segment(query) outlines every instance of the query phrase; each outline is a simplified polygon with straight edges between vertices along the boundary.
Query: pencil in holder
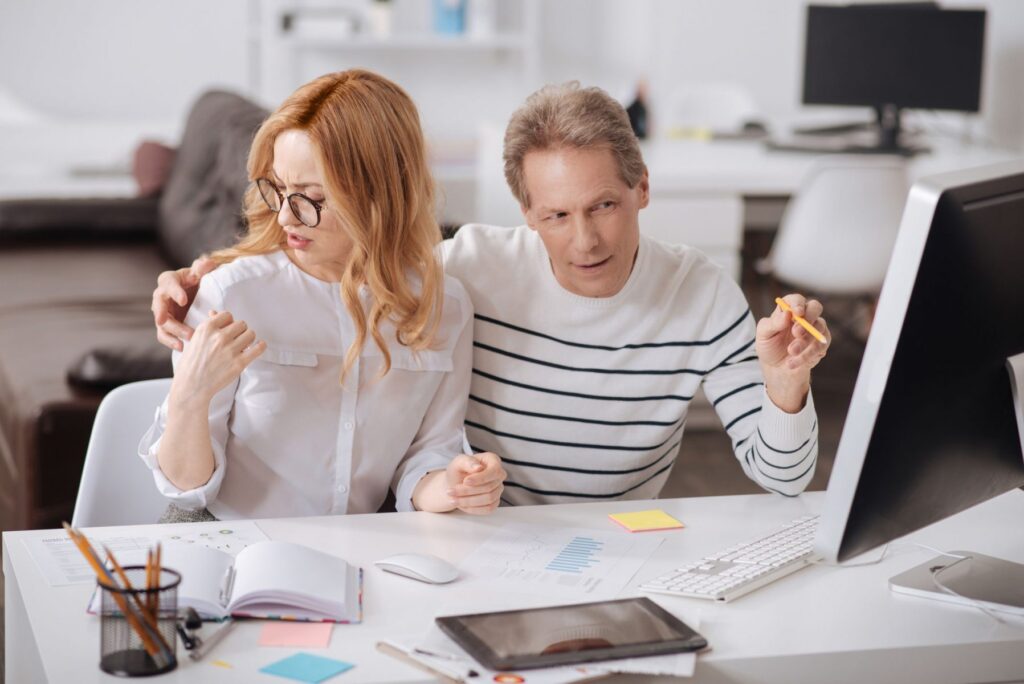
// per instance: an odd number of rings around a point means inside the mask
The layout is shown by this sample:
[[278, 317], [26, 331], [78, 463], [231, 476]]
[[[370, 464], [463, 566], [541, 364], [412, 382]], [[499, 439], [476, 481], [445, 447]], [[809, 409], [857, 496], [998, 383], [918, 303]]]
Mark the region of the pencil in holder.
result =
[[176, 651], [177, 596], [181, 575], [173, 570], [161, 569], [158, 582], [151, 588], [147, 588], [147, 568], [143, 566], [127, 566], [123, 569], [132, 588], [112, 587], [100, 581], [101, 601], [100, 669], [110, 674], [127, 677], [155, 675], [173, 670], [177, 666]]

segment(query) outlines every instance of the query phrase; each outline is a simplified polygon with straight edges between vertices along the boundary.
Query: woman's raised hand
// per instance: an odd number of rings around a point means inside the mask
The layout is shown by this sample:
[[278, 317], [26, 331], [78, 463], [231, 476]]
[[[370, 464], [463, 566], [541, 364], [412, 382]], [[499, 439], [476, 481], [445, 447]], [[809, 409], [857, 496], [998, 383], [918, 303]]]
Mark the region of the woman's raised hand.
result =
[[172, 396], [178, 403], [198, 401], [208, 404], [214, 395], [237, 378], [245, 368], [266, 350], [265, 342], [256, 340], [256, 336], [244, 321], [236, 321], [229, 312], [210, 311], [208, 319], [198, 326], [184, 350], [176, 368], [172, 389]]

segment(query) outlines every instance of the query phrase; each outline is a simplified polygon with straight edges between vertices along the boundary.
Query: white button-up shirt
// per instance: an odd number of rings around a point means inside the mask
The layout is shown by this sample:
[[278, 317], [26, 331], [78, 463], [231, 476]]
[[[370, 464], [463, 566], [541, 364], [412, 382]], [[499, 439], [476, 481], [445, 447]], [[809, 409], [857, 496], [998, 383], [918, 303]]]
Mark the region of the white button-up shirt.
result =
[[[295, 266], [282, 251], [269, 255], [241, 258], [206, 275], [185, 321], [194, 328], [208, 318], [209, 310], [226, 311], [246, 323], [267, 346], [266, 352], [211, 401], [209, 418], [215, 469], [207, 484], [182, 492], [165, 477], [156, 459], [167, 416], [167, 400], [157, 410], [154, 424], [140, 442], [139, 454], [153, 471], [157, 487], [167, 498], [183, 508], [206, 508], [220, 519], [298, 516], [376, 512], [392, 486], [398, 510], [412, 510], [412, 492], [424, 474], [444, 467], [463, 450], [463, 423], [470, 381], [472, 350], [472, 305], [459, 281], [446, 276], [442, 321], [431, 350], [414, 352], [398, 343], [391, 323], [380, 326], [391, 356], [391, 371], [378, 378], [384, 357], [369, 334], [360, 356], [341, 385], [340, 380], [345, 354], [354, 337], [354, 324], [340, 296], [339, 285], [315, 279]], [[174, 352], [173, 361], [176, 366], [181, 354]]]

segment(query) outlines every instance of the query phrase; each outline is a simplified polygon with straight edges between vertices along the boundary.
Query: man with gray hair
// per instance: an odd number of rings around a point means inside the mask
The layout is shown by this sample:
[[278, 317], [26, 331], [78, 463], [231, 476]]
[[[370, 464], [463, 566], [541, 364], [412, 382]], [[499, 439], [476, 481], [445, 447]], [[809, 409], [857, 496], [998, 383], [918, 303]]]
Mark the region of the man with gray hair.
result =
[[[640, 234], [639, 213], [649, 202], [649, 176], [624, 109], [602, 90], [570, 84], [542, 88], [513, 114], [504, 137], [505, 176], [527, 222], [513, 229], [469, 224], [444, 245], [444, 270], [462, 280], [475, 306], [473, 378], [465, 425], [472, 450], [498, 453], [508, 474], [503, 499], [509, 505], [658, 497], [679, 450], [690, 403], [701, 386], [725, 427], [744, 473], [765, 489], [789, 496], [800, 494], [813, 476], [817, 453], [817, 423], [809, 387], [810, 372], [827, 350], [780, 308], [756, 324], [737, 283], [699, 252], [689, 247], [663, 244]], [[153, 301], [160, 339], [170, 346], [191, 332], [170, 317], [171, 304], [205, 269], [198, 262], [191, 270], [163, 273]], [[803, 316], [828, 339], [829, 335], [819, 302], [792, 293], [785, 298], [795, 314]]]

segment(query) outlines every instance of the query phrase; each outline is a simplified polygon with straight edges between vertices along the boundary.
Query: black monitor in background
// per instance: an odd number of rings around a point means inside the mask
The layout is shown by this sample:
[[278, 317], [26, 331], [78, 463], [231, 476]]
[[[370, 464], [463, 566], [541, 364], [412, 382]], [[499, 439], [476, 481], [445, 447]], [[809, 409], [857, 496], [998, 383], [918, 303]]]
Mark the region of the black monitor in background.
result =
[[897, 4], [808, 7], [804, 61], [803, 104], [866, 106], [874, 107], [879, 135], [877, 150], [906, 154], [912, 150], [900, 146], [900, 110], [909, 108], [978, 112], [980, 105], [986, 13], [983, 9], [945, 10], [932, 3], [903, 3]]
[[[934, 176], [918, 181], [910, 192], [832, 470], [815, 545], [825, 560], [844, 561], [1024, 484], [1021, 426], [1023, 411], [1007, 362], [1014, 358], [1024, 381], [1024, 196], [1024, 159], [982, 168]], [[1024, 584], [1015, 585], [1019, 596]]]

